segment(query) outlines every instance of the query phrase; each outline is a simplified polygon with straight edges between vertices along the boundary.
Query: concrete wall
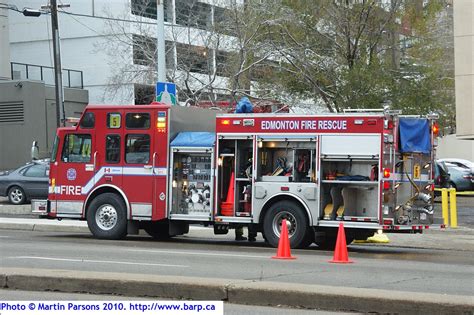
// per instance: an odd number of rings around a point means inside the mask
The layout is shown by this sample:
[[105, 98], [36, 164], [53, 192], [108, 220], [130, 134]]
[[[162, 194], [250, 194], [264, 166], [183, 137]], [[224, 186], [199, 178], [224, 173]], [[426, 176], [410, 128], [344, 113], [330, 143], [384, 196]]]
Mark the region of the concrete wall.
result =
[[455, 79], [456, 101], [456, 111], [457, 137], [463, 139], [474, 139], [474, 63], [473, 59], [474, 55], [473, 45], [474, 41], [474, 2], [471, 0], [453, 0], [454, 10], [454, 39], [455, 61]]
[[469, 160], [474, 162], [474, 140], [461, 140], [457, 138], [455, 134], [451, 135], [439, 138], [437, 154], [437, 158], [460, 158]]
[[[31, 148], [32, 141], [38, 140], [40, 149], [40, 156], [44, 157], [48, 157], [53, 143], [56, 127], [56, 111], [54, 87], [44, 85], [44, 83], [35, 81], [0, 81], [0, 170], [9, 169], [14, 168], [30, 160]], [[65, 89], [65, 107], [66, 117], [79, 117], [88, 101], [88, 93], [86, 90], [70, 89]], [[23, 120], [20, 122], [6, 122], [2, 118], [2, 106], [6, 107], [9, 104], [16, 104], [17, 108], [23, 108]]]

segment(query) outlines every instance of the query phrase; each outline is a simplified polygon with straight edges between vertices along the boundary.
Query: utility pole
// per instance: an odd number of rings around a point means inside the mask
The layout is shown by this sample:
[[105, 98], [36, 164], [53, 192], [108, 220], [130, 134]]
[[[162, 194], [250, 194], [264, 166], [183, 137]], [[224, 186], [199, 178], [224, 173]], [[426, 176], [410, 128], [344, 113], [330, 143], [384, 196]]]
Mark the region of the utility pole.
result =
[[166, 55], [165, 45], [164, 22], [164, 9], [163, 0], [157, 0], [157, 76], [158, 82], [166, 82]]
[[[58, 11], [57, 13], [58, 6], [56, 0], [51, 0], [49, 5], [45, 6], [42, 6], [42, 9], [49, 9], [51, 14], [52, 33], [52, 37], [54, 60], [55, 84], [56, 113], [56, 121], [58, 127], [65, 126], [66, 121], [64, 105], [64, 92], [62, 82], [62, 71], [60, 49], [59, 27], [58, 22]], [[62, 4], [58, 7], [62, 8], [71, 6], [68, 4]]]
[[62, 80], [62, 72], [60, 52], [60, 44], [58, 24], [57, 5], [57, 0], [51, 0], [50, 8], [51, 10], [52, 34], [53, 49], [54, 59], [55, 81], [56, 111], [56, 118], [57, 126], [65, 126], [65, 121], [64, 102]]

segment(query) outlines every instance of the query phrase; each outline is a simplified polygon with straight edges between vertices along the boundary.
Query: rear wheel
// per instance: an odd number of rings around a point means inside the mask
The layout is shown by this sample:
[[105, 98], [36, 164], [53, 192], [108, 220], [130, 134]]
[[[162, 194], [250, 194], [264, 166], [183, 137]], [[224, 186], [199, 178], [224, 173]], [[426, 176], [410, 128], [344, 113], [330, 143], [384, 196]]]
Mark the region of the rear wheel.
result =
[[8, 192], [8, 196], [10, 203], [17, 205], [25, 203], [26, 199], [26, 196], [24, 191], [21, 187], [17, 186], [14, 186], [10, 188]]
[[121, 239], [125, 237], [127, 233], [127, 224], [126, 207], [121, 197], [113, 193], [104, 193], [104, 194], [97, 196], [90, 204], [87, 211], [87, 221], [90, 230], [95, 237], [103, 239]]
[[[320, 249], [327, 250], [334, 250], [336, 245], [337, 239], [338, 230], [336, 229], [332, 229], [334, 230], [329, 230], [325, 232], [325, 236], [321, 239], [316, 242], [316, 243]], [[346, 245], [348, 245], [352, 243], [352, 242], [355, 238], [354, 236], [347, 233], [348, 234], [345, 234], [346, 241]]]
[[293, 202], [287, 201], [280, 201], [271, 206], [267, 212], [264, 219], [263, 226], [264, 237], [271, 246], [277, 247], [279, 242], [281, 231], [281, 225], [283, 220], [286, 219], [287, 223], [289, 240], [291, 248], [304, 248], [311, 244], [313, 240], [311, 230], [306, 216], [301, 207]]
[[157, 240], [166, 240], [172, 237], [170, 236], [169, 231], [169, 224], [166, 222], [153, 222], [149, 221], [151, 222], [144, 222], [142, 223], [142, 227], [145, 231], [148, 234], [153, 238]]

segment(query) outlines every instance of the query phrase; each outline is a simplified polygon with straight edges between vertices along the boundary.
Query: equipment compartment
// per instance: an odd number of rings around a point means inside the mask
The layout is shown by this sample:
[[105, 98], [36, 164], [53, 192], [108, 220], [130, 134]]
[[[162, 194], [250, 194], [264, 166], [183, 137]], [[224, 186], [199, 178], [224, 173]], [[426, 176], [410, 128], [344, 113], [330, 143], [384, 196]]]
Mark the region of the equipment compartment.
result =
[[212, 158], [210, 153], [174, 152], [173, 157], [172, 205], [171, 214], [210, 215], [212, 199], [211, 196], [212, 180], [212, 173], [211, 162]]
[[378, 218], [379, 200], [379, 192], [378, 169], [379, 161], [378, 156], [334, 156], [322, 156], [321, 163], [321, 186], [320, 190], [321, 196], [321, 206], [322, 212], [319, 216], [324, 220], [351, 220], [359, 218], [368, 219], [375, 222]]
[[220, 183], [217, 194], [217, 216], [243, 217], [247, 217], [251, 216], [251, 202], [253, 159], [253, 137], [237, 137], [235, 138], [230, 137], [223, 139], [219, 139], [218, 166], [217, 175]]

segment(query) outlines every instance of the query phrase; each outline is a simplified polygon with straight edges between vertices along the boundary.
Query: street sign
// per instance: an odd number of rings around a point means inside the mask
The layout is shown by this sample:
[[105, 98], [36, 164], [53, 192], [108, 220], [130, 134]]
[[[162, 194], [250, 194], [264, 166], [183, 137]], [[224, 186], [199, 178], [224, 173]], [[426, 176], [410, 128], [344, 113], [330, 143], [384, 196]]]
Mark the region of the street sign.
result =
[[157, 82], [156, 87], [156, 101], [159, 102], [169, 105], [175, 105], [177, 104], [176, 93], [176, 86], [174, 83], [164, 82]]

